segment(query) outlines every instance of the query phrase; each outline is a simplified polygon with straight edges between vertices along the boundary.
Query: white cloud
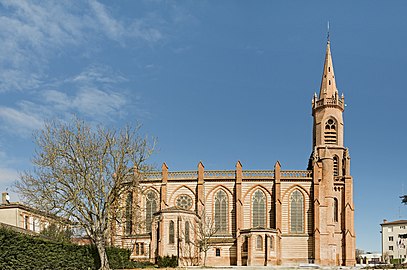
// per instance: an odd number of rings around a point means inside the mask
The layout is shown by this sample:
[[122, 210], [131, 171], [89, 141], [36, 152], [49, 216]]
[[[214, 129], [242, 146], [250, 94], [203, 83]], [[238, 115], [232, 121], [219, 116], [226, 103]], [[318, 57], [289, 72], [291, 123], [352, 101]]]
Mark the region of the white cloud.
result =
[[112, 119], [116, 117], [124, 111], [127, 104], [126, 97], [118, 92], [110, 91], [106, 91], [94, 88], [85, 88], [87, 87], [81, 89], [73, 95], [68, 96], [68, 95], [60, 91], [52, 90], [44, 91], [43, 94], [44, 99], [47, 103], [47, 107], [52, 108], [52, 111], [58, 111], [62, 113], [66, 113], [68, 112], [72, 114], [79, 113], [87, 117], [94, 118], [99, 120], [106, 119]]
[[66, 50], [80, 50], [83, 55], [89, 54], [88, 50], [92, 51], [96, 44], [103, 40], [112, 40], [122, 45], [129, 41], [142, 41], [150, 43], [154, 43], [162, 39], [163, 35], [156, 22], [146, 18], [133, 18], [126, 21], [115, 18], [104, 5], [94, 0], [86, 2], [44, 1], [19, 1], [5, 0], [0, 3], [0, 74], [9, 74], [0, 76], [0, 92], [38, 88], [43, 80], [49, 67], [48, 63], [52, 58], [65, 53]]
[[71, 81], [77, 83], [90, 84], [94, 85], [95, 83], [112, 84], [123, 82], [127, 80], [124, 76], [115, 72], [110, 68], [106, 66], [98, 65], [94, 65], [89, 67], [79, 74], [73, 78], [72, 79], [68, 79], [67, 81]]
[[107, 36], [112, 39], [117, 41], [123, 36], [124, 30], [123, 26], [120, 22], [116, 20], [107, 12], [105, 6], [100, 3], [96, 1], [90, 1], [89, 3], [94, 12], [96, 16], [96, 17], [100, 23], [100, 25], [104, 30]]
[[2, 129], [8, 132], [25, 136], [31, 133], [35, 129], [40, 128], [43, 123], [42, 119], [43, 119], [40, 115], [36, 114], [29, 110], [18, 110], [13, 108], [5, 107], [0, 107], [0, 117], [3, 121]]
[[77, 108], [77, 110], [90, 116], [108, 118], [117, 115], [118, 112], [121, 111], [126, 103], [125, 97], [119, 93], [113, 92], [102, 91], [98, 89], [86, 88], [80, 91], [77, 95], [73, 101], [73, 105]]
[[20, 101], [15, 108], [12, 107], [0, 106], [0, 121], [2, 122], [1, 129], [5, 132], [25, 137], [30, 136], [34, 130], [41, 128], [46, 120], [56, 118], [68, 120], [74, 115], [80, 115], [86, 118], [99, 121], [113, 121], [122, 116], [128, 108], [128, 98], [123, 94], [115, 91], [105, 90], [89, 87], [83, 87], [72, 94], [67, 94], [61, 91], [55, 90], [46, 90], [41, 92], [41, 100], [36, 103], [28, 101]]

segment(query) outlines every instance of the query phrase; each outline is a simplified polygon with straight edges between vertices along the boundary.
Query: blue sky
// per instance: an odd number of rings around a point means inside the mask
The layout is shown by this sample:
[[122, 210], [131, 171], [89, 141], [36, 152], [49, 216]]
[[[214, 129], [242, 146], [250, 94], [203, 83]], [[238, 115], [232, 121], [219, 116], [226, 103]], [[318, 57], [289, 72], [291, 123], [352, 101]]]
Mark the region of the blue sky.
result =
[[406, 1], [129, 1], [14, 1], [1, 0], [0, 5], [0, 190], [9, 189], [21, 170], [29, 169], [34, 147], [31, 134], [47, 119], [57, 118], [67, 120], [74, 114], [93, 122], [115, 127], [138, 122], [143, 124], [142, 134], [158, 137], [158, 151], [150, 160], [158, 166], [165, 161], [171, 170], [193, 170], [201, 160], [207, 169], [233, 169], [237, 160], [242, 162], [244, 169], [271, 169], [278, 159], [284, 169], [305, 169], [311, 150], [312, 119], [311, 112], [311, 98], [319, 89], [325, 52], [327, 20], [331, 25], [331, 45], [338, 89], [345, 94], [345, 145], [350, 148], [356, 212], [355, 221], [358, 248], [371, 251], [380, 251], [380, 224], [384, 218], [391, 220], [407, 217], [406, 206], [402, 206], [398, 197], [407, 191], [406, 154], [407, 147], [405, 102], [407, 95], [405, 84], [407, 56], [405, 46], [407, 39]]

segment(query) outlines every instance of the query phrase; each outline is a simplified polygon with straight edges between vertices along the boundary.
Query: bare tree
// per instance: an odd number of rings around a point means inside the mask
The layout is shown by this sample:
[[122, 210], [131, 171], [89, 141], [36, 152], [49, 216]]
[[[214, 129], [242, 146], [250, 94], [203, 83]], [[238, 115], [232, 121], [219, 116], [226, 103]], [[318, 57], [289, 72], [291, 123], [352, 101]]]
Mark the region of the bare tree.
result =
[[211, 247], [212, 246], [211, 241], [211, 240], [214, 236], [218, 230], [218, 229], [215, 225], [215, 224], [214, 220], [206, 215], [206, 211], [204, 208], [200, 217], [197, 221], [195, 233], [196, 231], [197, 244], [199, 248], [200, 251], [204, 253], [204, 259], [203, 263], [205, 267], [206, 265], [207, 253]]
[[139, 126], [133, 128], [128, 126], [118, 130], [111, 129], [100, 126], [95, 127], [75, 117], [69, 124], [59, 121], [52, 121], [45, 123], [44, 128], [34, 134], [34, 139], [37, 147], [33, 159], [34, 170], [23, 173], [16, 185], [17, 190], [29, 204], [43, 210], [68, 218], [82, 227], [97, 247], [101, 263], [100, 269], [110, 269], [105, 249], [109, 219], [109, 210], [111, 206], [117, 205], [122, 193], [126, 191], [124, 184], [129, 182], [133, 166], [137, 166], [139, 171], [144, 171], [150, 168], [145, 163], [146, 159], [152, 154], [154, 147], [154, 141], [150, 144], [147, 139], [139, 136]]
[[199, 264], [199, 246], [197, 236], [197, 232], [195, 224], [198, 224], [199, 218], [195, 216], [189, 218], [185, 217], [181, 219], [183, 226], [180, 226], [178, 232], [179, 236], [179, 240], [178, 244], [180, 249], [179, 260], [183, 266], [191, 266]]

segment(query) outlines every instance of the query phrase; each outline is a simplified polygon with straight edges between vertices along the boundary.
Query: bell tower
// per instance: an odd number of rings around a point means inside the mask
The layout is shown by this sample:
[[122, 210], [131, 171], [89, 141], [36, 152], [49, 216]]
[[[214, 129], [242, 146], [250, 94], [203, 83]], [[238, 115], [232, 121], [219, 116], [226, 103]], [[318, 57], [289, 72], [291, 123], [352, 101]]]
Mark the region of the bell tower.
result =
[[312, 102], [313, 128], [313, 150], [309, 166], [313, 170], [314, 184], [314, 254], [316, 262], [326, 265], [355, 265], [355, 240], [354, 227], [353, 186], [350, 174], [350, 159], [348, 149], [344, 147], [344, 127], [343, 114], [345, 107], [344, 95], [339, 96], [332, 60], [330, 41], [328, 36], [321, 84], [318, 96], [315, 92]]

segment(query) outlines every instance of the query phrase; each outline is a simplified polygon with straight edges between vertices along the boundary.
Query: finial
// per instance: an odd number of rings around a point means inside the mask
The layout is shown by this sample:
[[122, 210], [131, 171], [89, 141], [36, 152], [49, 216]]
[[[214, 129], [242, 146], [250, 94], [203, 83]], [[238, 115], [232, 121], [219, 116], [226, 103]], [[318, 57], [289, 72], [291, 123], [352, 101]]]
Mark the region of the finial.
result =
[[330, 40], [330, 25], [328, 20], [327, 25], [327, 41], [329, 44]]

